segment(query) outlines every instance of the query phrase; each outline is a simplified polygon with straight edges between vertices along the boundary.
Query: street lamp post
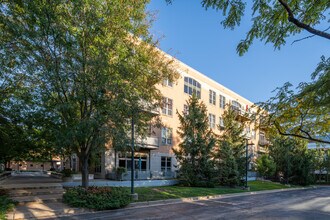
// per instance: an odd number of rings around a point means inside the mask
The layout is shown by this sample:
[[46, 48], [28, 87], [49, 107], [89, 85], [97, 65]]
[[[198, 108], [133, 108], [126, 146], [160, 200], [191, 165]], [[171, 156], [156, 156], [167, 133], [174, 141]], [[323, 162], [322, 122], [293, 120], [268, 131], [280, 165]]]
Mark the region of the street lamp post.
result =
[[246, 168], [245, 183], [245, 189], [248, 189], [248, 138], [246, 138]]
[[248, 150], [248, 146], [251, 145], [253, 145], [253, 142], [252, 142], [249, 144], [249, 141], [251, 137], [248, 135], [247, 134], [245, 138], [246, 142], [246, 153], [245, 157], [246, 161], [245, 168], [245, 189], [248, 190], [249, 190], [248, 181], [248, 165], [249, 165], [248, 161], [249, 157]]
[[131, 193], [133, 196], [134, 192], [134, 116], [132, 113], [131, 126]]
[[138, 200], [138, 194], [136, 193], [134, 193], [134, 170], [135, 166], [134, 153], [134, 132], [135, 134], [134, 128], [135, 124], [134, 117], [134, 111], [132, 111], [131, 126], [131, 195], [133, 200]]

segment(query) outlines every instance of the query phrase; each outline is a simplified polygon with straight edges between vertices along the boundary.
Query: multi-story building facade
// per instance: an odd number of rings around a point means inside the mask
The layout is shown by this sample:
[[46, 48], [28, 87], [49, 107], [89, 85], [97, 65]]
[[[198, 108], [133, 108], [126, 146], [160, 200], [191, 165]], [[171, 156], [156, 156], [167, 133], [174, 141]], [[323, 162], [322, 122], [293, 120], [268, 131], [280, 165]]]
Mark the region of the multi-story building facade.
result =
[[[180, 138], [177, 133], [179, 125], [179, 120], [176, 111], [181, 113], [187, 111], [187, 101], [193, 93], [207, 105], [210, 127], [215, 133], [220, 134], [219, 125], [223, 127], [223, 122], [222, 115], [228, 103], [238, 114], [237, 120], [245, 121], [249, 120], [249, 114], [253, 111], [252, 107], [253, 103], [242, 96], [229, 89], [176, 59], [174, 63], [180, 75], [176, 82], [171, 82], [168, 80], [164, 80], [163, 84], [158, 86], [163, 95], [163, 107], [158, 111], [163, 124], [161, 128], [153, 128], [148, 137], [143, 140], [137, 140], [138, 149], [134, 155], [135, 160], [136, 178], [142, 179], [168, 177], [174, 177], [176, 168], [176, 160], [172, 149], [179, 146]], [[109, 146], [105, 152], [100, 158], [101, 162], [99, 166], [94, 167], [95, 175], [101, 177], [110, 177], [118, 167], [123, 167], [127, 169], [127, 179], [130, 179], [131, 156], [131, 152], [118, 152]], [[245, 132], [250, 134], [250, 140], [249, 151], [251, 155], [256, 156], [260, 153], [265, 153], [266, 140], [263, 132], [253, 130], [253, 125], [247, 126]]]

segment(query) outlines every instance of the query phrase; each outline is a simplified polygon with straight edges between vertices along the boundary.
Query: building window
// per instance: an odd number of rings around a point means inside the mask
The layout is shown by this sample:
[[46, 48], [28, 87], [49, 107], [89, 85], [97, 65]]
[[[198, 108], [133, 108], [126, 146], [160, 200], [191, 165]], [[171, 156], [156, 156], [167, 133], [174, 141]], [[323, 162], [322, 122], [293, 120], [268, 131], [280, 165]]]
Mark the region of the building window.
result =
[[216, 105], [216, 92], [212, 90], [209, 90], [209, 103], [215, 105]]
[[101, 154], [99, 154], [97, 155], [98, 159], [97, 161], [96, 159], [94, 166], [95, 164], [95, 167], [94, 172], [97, 173], [101, 173], [102, 169], [102, 165], [101, 167], [102, 162], [102, 158]]
[[168, 78], [163, 80], [163, 84], [164, 86], [173, 87], [173, 84]]
[[171, 145], [172, 143], [172, 128], [163, 127], [162, 130], [161, 134], [162, 136], [162, 144], [167, 145]]
[[201, 84], [195, 80], [189, 77], [184, 77], [184, 92], [190, 95], [194, 94], [199, 98], [201, 98]]
[[188, 105], [184, 104], [183, 113], [184, 115], [188, 115], [189, 113], [189, 109]]
[[241, 104], [238, 102], [233, 100], [232, 103], [232, 109], [237, 110], [241, 110]]
[[169, 98], [163, 97], [163, 101], [162, 112], [163, 114], [172, 116], [173, 110], [173, 100]]
[[219, 124], [220, 128], [224, 129], [222, 128], [226, 127], [224, 125], [224, 121], [222, 117], [219, 117]]
[[[146, 171], [147, 169], [147, 164], [148, 158], [147, 154], [143, 153], [137, 153], [139, 154], [134, 154], [134, 169], [137, 170], [142, 171]], [[129, 153], [127, 153], [123, 155], [119, 155], [119, 167], [123, 167], [127, 169], [129, 172], [131, 169], [131, 154]]]
[[224, 96], [220, 95], [220, 99], [219, 100], [220, 104], [220, 108], [225, 109], [226, 102], [226, 98]]
[[170, 172], [171, 170], [171, 157], [161, 157], [161, 171]]
[[215, 127], [215, 115], [213, 114], [209, 114], [209, 124], [210, 128], [214, 129]]

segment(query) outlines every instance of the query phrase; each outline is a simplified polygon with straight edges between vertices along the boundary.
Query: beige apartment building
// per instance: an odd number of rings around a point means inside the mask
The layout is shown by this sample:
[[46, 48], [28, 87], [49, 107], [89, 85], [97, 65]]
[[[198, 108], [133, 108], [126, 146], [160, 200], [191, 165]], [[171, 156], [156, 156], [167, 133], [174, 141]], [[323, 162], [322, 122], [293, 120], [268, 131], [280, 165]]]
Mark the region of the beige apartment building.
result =
[[[134, 153], [135, 161], [135, 175], [136, 179], [164, 178], [175, 178], [176, 160], [172, 150], [175, 147], [180, 143], [180, 139], [177, 133], [177, 129], [179, 125], [179, 120], [176, 111], [183, 112], [187, 110], [186, 102], [194, 92], [206, 105], [208, 110], [210, 128], [219, 135], [218, 125], [223, 126], [222, 117], [226, 104], [230, 104], [238, 113], [237, 120], [245, 121], [250, 120], [248, 115], [254, 110], [251, 107], [253, 103], [240, 95], [218, 83], [194, 69], [183, 63], [175, 59], [175, 65], [180, 75], [176, 82], [172, 82], [165, 80], [162, 85], [158, 86], [163, 95], [163, 105], [159, 112], [163, 125], [161, 128], [154, 128], [148, 137], [143, 140], [137, 141], [138, 151]], [[122, 179], [130, 179], [131, 156], [131, 152], [117, 152], [110, 147], [101, 157], [101, 165], [93, 168], [95, 173], [95, 177], [105, 178], [114, 178], [115, 170], [119, 167], [123, 167], [127, 169], [127, 173], [123, 175]], [[263, 132], [253, 130], [253, 126], [250, 127], [246, 126], [246, 133], [250, 135], [250, 140], [249, 151], [253, 158], [256, 158], [258, 154], [266, 152], [264, 147], [267, 142]]]
[[[209, 119], [209, 126], [216, 134], [220, 134], [219, 126], [223, 126], [222, 115], [228, 103], [237, 113], [237, 120], [245, 122], [250, 120], [249, 115], [254, 110], [250, 107], [254, 104], [245, 98], [178, 60], [174, 58], [174, 65], [177, 69], [179, 76], [176, 82], [172, 82], [165, 80], [158, 88], [163, 95], [163, 107], [155, 112], [161, 119], [163, 126], [160, 128], [151, 128], [150, 135], [142, 140], [137, 138], [136, 143], [137, 149], [134, 155], [135, 179], [148, 179], [155, 178], [159, 179], [172, 178], [176, 176], [176, 160], [172, 149], [178, 146], [180, 142], [180, 138], [177, 133], [179, 125], [179, 120], [176, 111], [182, 113], [187, 111], [187, 101], [194, 92], [207, 107]], [[118, 178], [115, 173], [118, 167], [126, 168], [127, 172], [122, 175], [121, 180], [129, 180], [131, 177], [131, 152], [117, 152], [109, 145], [103, 153], [99, 157], [99, 163], [90, 166], [90, 173], [94, 174], [94, 178], [105, 178], [114, 179]], [[246, 128], [245, 133], [249, 134], [250, 138], [249, 153], [254, 159], [260, 154], [265, 152], [265, 147], [267, 144], [263, 131], [254, 131], [252, 125]], [[65, 161], [56, 162], [56, 166], [52, 166], [59, 170], [70, 168], [74, 171], [79, 171], [79, 162], [76, 155], [73, 155]], [[22, 165], [18, 164], [12, 164], [12, 169], [41, 170], [49, 170], [51, 164], [40, 164], [32, 163]]]

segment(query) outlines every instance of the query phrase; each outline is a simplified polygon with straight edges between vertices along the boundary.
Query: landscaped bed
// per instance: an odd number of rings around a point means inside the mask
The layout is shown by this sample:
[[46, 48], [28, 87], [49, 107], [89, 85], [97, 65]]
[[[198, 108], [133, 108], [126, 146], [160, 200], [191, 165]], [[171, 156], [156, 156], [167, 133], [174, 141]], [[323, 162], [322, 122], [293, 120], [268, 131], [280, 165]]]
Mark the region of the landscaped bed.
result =
[[6, 190], [0, 189], [0, 220], [5, 220], [6, 218], [6, 212], [10, 211], [14, 208], [17, 203], [9, 198]]

